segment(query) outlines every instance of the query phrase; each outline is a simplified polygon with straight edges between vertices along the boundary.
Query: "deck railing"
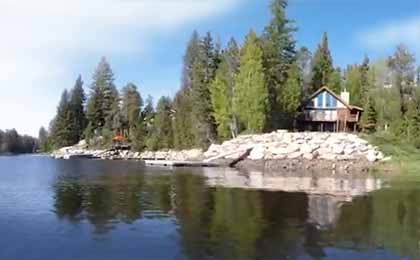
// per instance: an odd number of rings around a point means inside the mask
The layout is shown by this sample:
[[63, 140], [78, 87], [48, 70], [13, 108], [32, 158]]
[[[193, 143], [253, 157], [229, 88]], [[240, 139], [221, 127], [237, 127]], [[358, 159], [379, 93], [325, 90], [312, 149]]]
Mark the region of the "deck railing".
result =
[[[302, 116], [304, 121], [325, 122], [334, 122], [338, 120], [338, 115], [337, 110], [305, 110]], [[347, 115], [340, 114], [342, 120], [346, 119], [346, 121], [351, 122], [357, 122], [358, 120], [358, 116], [354, 114], [347, 113]]]

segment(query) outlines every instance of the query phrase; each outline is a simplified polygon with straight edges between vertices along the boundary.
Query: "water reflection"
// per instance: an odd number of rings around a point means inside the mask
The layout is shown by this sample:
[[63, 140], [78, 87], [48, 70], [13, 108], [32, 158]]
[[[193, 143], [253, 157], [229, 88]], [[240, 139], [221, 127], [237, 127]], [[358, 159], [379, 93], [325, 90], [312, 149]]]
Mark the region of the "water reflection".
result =
[[381, 189], [383, 185], [383, 180], [369, 176], [361, 178], [354, 178], [350, 176], [324, 177], [317, 177], [316, 175], [306, 176], [290, 176], [278, 174], [267, 174], [259, 172], [242, 173], [231, 169], [205, 169], [204, 174], [208, 179], [207, 183], [211, 186], [221, 186], [229, 188], [254, 189], [269, 191], [299, 192], [307, 194], [308, 222], [314, 224], [319, 228], [330, 228], [334, 226], [340, 214], [340, 210], [343, 203], [352, 201], [357, 196], [361, 196], [370, 192]]
[[247, 174], [223, 169], [199, 170], [179, 170], [169, 173], [145, 172], [137, 169], [122, 171], [113, 169], [91, 175], [81, 175], [76, 178], [69, 172], [60, 175], [54, 184], [54, 206], [57, 217], [61, 220], [73, 224], [88, 221], [93, 227], [96, 235], [106, 234], [123, 223], [135, 225], [144, 220], [170, 219], [177, 230], [177, 239], [181, 252], [177, 259], [272, 259], [319, 258], [335, 256], [335, 258], [358, 257], [397, 258], [397, 256], [419, 257], [420, 221], [420, 189], [393, 190], [385, 187], [381, 180], [372, 177], [360, 178], [343, 177], [339, 178], [318, 178], [311, 176], [274, 176], [255, 172]]

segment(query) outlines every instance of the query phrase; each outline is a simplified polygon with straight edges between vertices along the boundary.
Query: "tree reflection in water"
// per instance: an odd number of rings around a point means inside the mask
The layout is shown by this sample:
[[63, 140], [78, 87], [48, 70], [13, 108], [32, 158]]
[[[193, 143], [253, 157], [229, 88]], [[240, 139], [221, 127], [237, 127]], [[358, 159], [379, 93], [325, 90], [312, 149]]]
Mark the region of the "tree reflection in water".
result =
[[81, 176], [68, 178], [64, 175], [54, 184], [55, 198], [55, 211], [58, 218], [71, 223], [86, 221], [92, 225], [96, 234], [103, 234], [123, 223], [135, 225], [137, 221], [167, 218], [174, 219], [173, 225], [177, 227], [179, 244], [185, 257], [180, 259], [275, 259], [296, 258], [302, 256], [317, 258], [327, 257], [329, 248], [334, 248], [343, 254], [348, 249], [363, 253], [386, 249], [398, 255], [419, 258], [420, 220], [420, 193], [418, 189], [391, 190], [382, 188], [382, 182], [374, 178], [322, 178], [287, 176], [269, 176], [259, 173], [247, 174], [224, 170], [178, 170], [168, 173], [133, 171], [123, 173], [105, 171], [92, 177]]

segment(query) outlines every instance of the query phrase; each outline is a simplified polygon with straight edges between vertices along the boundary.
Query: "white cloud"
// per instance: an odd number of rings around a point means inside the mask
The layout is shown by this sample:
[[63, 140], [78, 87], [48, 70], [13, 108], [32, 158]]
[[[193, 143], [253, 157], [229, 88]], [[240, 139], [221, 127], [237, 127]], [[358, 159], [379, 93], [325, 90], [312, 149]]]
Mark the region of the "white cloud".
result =
[[397, 44], [403, 43], [407, 45], [419, 54], [420, 50], [420, 16], [418, 17], [413, 17], [405, 20], [395, 21], [390, 23], [384, 24], [370, 28], [361, 32], [357, 34], [357, 38], [360, 43], [365, 46], [371, 49], [378, 50], [382, 50], [390, 48], [394, 48]]
[[102, 55], [111, 55], [118, 56], [133, 53], [139, 53], [147, 47], [152, 36], [159, 33], [164, 33], [190, 23], [215, 16], [234, 7], [238, 0], [83, 0], [0, 0], [0, 34], [3, 38], [0, 42], [0, 129], [14, 127], [25, 133], [35, 134], [40, 124], [47, 124], [55, 109], [56, 100], [63, 88], [60, 84], [64, 81], [71, 85], [71, 77], [76, 72], [68, 70], [69, 62], [76, 60], [82, 60], [86, 57], [96, 57]]

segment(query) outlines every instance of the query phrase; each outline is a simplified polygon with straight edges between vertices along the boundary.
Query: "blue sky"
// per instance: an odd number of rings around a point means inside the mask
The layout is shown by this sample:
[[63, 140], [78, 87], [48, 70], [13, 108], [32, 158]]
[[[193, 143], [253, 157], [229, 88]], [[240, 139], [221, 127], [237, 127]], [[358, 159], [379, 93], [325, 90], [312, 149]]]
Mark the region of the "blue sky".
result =
[[[41, 125], [47, 126], [54, 114], [62, 89], [72, 87], [77, 75], [81, 72], [87, 89], [91, 81], [92, 73], [101, 56], [107, 57], [115, 73], [116, 83], [120, 87], [129, 82], [135, 83], [145, 98], [149, 93], [156, 99], [162, 95], [173, 95], [179, 87], [182, 58], [188, 40], [193, 30], [197, 29], [202, 35], [209, 30], [224, 43], [231, 37], [235, 37], [240, 43], [251, 27], [260, 33], [269, 20], [269, 0], [88, 0], [40, 0], [28, 2], [9, 0], [0, 0], [0, 33], [8, 36], [0, 44], [0, 129], [16, 127], [19, 132], [35, 135]], [[365, 53], [373, 59], [389, 56], [399, 42], [406, 43], [420, 61], [420, 1], [416, 0], [368, 0], [290, 0], [287, 12], [290, 19], [294, 20], [299, 29], [295, 36], [298, 46], [307, 46], [313, 52], [323, 31], [328, 33], [335, 65], [340, 66], [361, 61]]]

